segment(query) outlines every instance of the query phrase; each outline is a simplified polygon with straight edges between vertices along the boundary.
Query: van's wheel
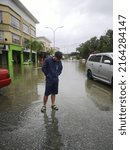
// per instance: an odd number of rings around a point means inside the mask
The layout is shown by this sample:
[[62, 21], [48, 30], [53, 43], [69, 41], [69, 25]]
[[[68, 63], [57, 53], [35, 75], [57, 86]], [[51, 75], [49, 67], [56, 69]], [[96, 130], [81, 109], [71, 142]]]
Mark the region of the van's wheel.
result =
[[88, 70], [87, 73], [87, 78], [91, 80], [93, 79], [91, 70]]

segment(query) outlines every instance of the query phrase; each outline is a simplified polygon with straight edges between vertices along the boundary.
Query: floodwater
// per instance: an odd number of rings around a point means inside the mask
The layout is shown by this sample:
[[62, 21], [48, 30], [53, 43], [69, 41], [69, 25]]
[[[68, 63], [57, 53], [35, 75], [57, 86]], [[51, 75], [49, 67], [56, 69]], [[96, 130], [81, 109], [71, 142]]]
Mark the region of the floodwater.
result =
[[11, 85], [7, 87], [0, 89], [0, 150], [113, 150], [113, 97], [112, 88], [105, 84], [95, 81], [87, 80], [85, 69], [85, 65], [78, 61], [63, 61], [63, 71], [59, 79], [59, 93], [56, 100], [59, 110], [56, 112], [51, 110], [51, 103], [49, 98], [47, 105], [47, 109], [46, 113], [41, 113], [42, 102], [42, 98], [44, 93], [45, 83], [45, 79], [40, 67], [30, 66], [29, 65], [23, 66], [16, 66], [9, 68], [12, 81]]

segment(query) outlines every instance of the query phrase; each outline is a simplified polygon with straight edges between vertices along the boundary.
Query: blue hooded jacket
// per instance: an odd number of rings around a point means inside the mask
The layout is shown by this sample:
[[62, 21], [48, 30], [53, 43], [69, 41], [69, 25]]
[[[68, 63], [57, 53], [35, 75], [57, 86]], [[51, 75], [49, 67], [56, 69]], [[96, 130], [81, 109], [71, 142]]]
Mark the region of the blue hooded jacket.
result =
[[55, 61], [53, 57], [48, 57], [45, 61], [42, 67], [42, 71], [43, 71], [45, 75], [47, 80], [53, 81], [55, 81], [53, 80], [58, 81], [58, 77], [61, 73], [63, 68], [61, 61]]

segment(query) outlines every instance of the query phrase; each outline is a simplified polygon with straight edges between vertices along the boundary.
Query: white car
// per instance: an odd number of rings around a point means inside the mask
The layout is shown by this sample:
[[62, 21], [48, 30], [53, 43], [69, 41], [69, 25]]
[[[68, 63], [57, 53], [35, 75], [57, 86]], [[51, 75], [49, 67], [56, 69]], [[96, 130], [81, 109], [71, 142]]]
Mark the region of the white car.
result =
[[113, 84], [113, 55], [112, 51], [111, 53], [106, 52], [108, 53], [100, 53], [92, 54], [88, 57], [86, 65], [87, 73], [88, 80], [89, 79], [96, 79], [104, 82], [111, 85]]

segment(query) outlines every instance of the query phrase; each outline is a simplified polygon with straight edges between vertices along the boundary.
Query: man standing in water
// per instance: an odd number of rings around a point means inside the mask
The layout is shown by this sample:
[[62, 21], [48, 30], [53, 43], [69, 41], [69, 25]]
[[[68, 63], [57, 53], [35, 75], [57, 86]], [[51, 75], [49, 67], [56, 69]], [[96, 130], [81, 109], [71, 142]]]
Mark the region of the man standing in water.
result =
[[55, 104], [56, 94], [58, 94], [58, 88], [59, 78], [58, 78], [62, 71], [62, 63], [61, 61], [62, 57], [62, 53], [59, 51], [55, 52], [55, 53], [54, 57], [50, 57], [49, 55], [48, 59], [47, 57], [42, 67], [42, 71], [43, 71], [46, 77], [45, 93], [44, 94], [43, 101], [43, 105], [41, 109], [41, 112], [45, 112], [46, 110], [46, 105], [48, 100], [48, 96], [51, 95], [51, 100], [52, 104], [51, 108], [54, 110], [58, 110], [58, 108]]

